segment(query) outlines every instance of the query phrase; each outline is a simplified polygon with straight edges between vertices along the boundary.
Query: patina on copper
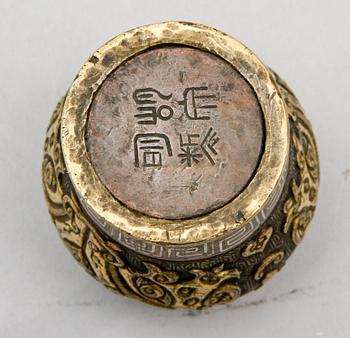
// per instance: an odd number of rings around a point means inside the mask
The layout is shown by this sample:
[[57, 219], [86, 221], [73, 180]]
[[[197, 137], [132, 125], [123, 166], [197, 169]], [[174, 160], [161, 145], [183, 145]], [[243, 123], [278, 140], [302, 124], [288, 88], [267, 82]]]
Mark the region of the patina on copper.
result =
[[177, 219], [193, 217], [209, 212], [229, 202], [246, 186], [258, 165], [263, 146], [264, 132], [264, 123], [259, 104], [251, 87], [241, 75], [228, 63], [219, 57], [195, 48], [180, 46], [161, 46], [135, 56], [117, 68], [104, 82], [97, 93], [92, 104], [87, 124], [86, 142], [91, 161], [99, 177], [114, 197], [130, 208], [151, 216], [169, 219]]

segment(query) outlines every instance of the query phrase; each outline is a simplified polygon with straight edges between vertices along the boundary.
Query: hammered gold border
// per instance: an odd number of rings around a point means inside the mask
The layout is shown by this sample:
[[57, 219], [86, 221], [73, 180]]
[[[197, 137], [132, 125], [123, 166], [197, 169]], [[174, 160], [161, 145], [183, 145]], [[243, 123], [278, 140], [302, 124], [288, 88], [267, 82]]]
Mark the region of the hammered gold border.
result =
[[[289, 142], [288, 118], [283, 102], [266, 66], [247, 48], [236, 40], [221, 32], [199, 24], [176, 22], [167, 22], [140, 27], [117, 36], [104, 45], [84, 64], [70, 88], [63, 108], [61, 134], [62, 149], [65, 163], [78, 196], [83, 199], [88, 207], [96, 212], [98, 216], [110, 224], [138, 239], [171, 244], [187, 244], [202, 241], [208, 241], [218, 236], [242, 226], [242, 222], [233, 217], [239, 212], [244, 215], [245, 220], [249, 221], [268, 200], [280, 177], [288, 157]], [[146, 49], [161, 44], [181, 44], [194, 47], [220, 56], [235, 67], [245, 78], [255, 91], [264, 115], [266, 131], [265, 148], [257, 173], [243, 192], [231, 202], [209, 214], [186, 220], [162, 220], [143, 215], [128, 209], [116, 201], [99, 179], [88, 157], [85, 141], [85, 127], [88, 113], [94, 94], [107, 76], [123, 62]]]

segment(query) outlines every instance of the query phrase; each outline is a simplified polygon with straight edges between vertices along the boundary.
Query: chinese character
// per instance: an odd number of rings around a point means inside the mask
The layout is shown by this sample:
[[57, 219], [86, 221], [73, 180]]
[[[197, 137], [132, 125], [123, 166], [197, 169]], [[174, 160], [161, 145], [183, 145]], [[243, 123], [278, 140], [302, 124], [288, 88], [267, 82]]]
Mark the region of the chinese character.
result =
[[139, 119], [138, 124], [149, 125], [153, 125], [157, 124], [157, 118], [165, 121], [173, 117], [174, 112], [171, 106], [165, 104], [165, 101], [169, 101], [173, 94], [165, 95], [161, 93], [155, 89], [151, 88], [144, 88], [135, 90], [133, 94], [133, 99], [138, 106], [137, 110], [139, 111], [135, 115], [136, 118]]
[[162, 159], [164, 153], [169, 156], [173, 156], [171, 145], [169, 139], [165, 134], [157, 133], [146, 133], [144, 134], [139, 134], [135, 135], [134, 140], [134, 145], [135, 167], [139, 168], [140, 166], [145, 167], [162, 167], [163, 160]]
[[184, 111], [189, 120], [208, 120], [211, 118], [206, 114], [210, 114], [210, 110], [217, 108], [217, 105], [212, 102], [217, 100], [217, 96], [213, 94], [208, 94], [204, 93], [209, 89], [205, 86], [200, 87], [194, 87], [186, 88], [183, 93], [183, 101], [179, 101], [179, 104], [184, 106]]
[[217, 151], [214, 148], [216, 144], [220, 139], [217, 135], [217, 134], [210, 126], [210, 128], [204, 138], [200, 145], [201, 148], [203, 152], [209, 160], [213, 166], [215, 162], [212, 156], [213, 154], [213, 156], [217, 155]]
[[185, 142], [183, 138], [182, 134], [180, 134], [180, 143], [181, 153], [177, 156], [181, 158], [181, 164], [185, 163], [187, 167], [191, 167], [192, 165], [196, 164], [205, 156], [210, 162], [213, 166], [215, 163], [214, 157], [218, 154], [217, 153], [215, 146], [220, 139], [215, 131], [213, 131], [213, 128], [209, 128], [204, 137], [202, 141], [199, 143], [200, 134], [187, 134], [187, 141]]
[[198, 134], [187, 134], [187, 142], [184, 142], [182, 135], [181, 133], [180, 135], [180, 147], [182, 152], [177, 156], [181, 158], [181, 164], [186, 163], [186, 167], [191, 167], [193, 163], [198, 163], [203, 156], [198, 145], [198, 142], [194, 141], [194, 139], [197, 139], [201, 136]]

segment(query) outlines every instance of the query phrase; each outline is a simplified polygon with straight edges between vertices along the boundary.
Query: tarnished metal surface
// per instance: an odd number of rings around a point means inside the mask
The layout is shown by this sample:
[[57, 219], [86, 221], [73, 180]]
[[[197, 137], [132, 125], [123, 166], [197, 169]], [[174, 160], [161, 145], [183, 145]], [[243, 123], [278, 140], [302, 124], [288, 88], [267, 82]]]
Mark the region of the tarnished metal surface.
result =
[[304, 236], [314, 212], [319, 181], [319, 165], [316, 145], [311, 128], [298, 101], [285, 83], [273, 73], [248, 49], [231, 37], [203, 25], [179, 22], [170, 22], [140, 27], [119, 35], [102, 46], [82, 67], [66, 96], [58, 106], [50, 122], [44, 147], [43, 178], [45, 194], [51, 216], [65, 244], [85, 269], [112, 290], [155, 305], [172, 308], [202, 309], [212, 305], [226, 303], [262, 285], [279, 271]]
[[[274, 78], [267, 67], [248, 49], [238, 41], [218, 31], [202, 25], [179, 22], [169, 22], [139, 27], [119, 35], [105, 44], [93, 54], [80, 70], [67, 94], [62, 111], [60, 134], [62, 153], [73, 186], [83, 208], [99, 229], [117, 242], [131, 249], [149, 256], [165, 259], [179, 259], [190, 260], [196, 257], [211, 257], [230, 250], [246, 240], [258, 229], [271, 211], [278, 199], [280, 188], [284, 181], [288, 163], [289, 139], [289, 127], [286, 107], [276, 86]], [[199, 49], [210, 53], [225, 60], [241, 74], [254, 90], [264, 116], [265, 132], [265, 143], [259, 166], [248, 184], [240, 194], [220, 208], [198, 216], [184, 219], [167, 219], [157, 218], [137, 212], [123, 204], [110, 193], [97, 174], [88, 151], [86, 140], [87, 123], [94, 100], [105, 80], [126, 61], [152, 48], [162, 47], [166, 45], [181, 45]]]
[[[62, 155], [59, 132], [63, 105], [59, 104], [50, 122], [45, 143], [45, 152], [42, 169], [44, 189], [50, 213], [60, 235], [67, 247], [82, 266], [109, 289], [158, 306], [174, 308], [202, 309], [212, 305], [226, 303], [266, 283], [283, 265], [304, 236], [315, 210], [317, 191], [319, 180], [319, 166], [316, 145], [311, 128], [296, 98], [281, 79], [276, 75], [270, 74], [275, 77], [280, 90], [287, 105], [290, 118], [292, 143], [290, 149], [290, 161], [287, 169], [288, 173], [282, 194], [277, 196], [277, 203], [271, 203], [270, 214], [266, 219], [266, 212], [257, 217], [262, 223], [257, 231], [234, 247], [233, 238], [219, 244], [216, 248], [227, 249], [226, 244], [232, 245], [229, 251], [215, 256], [211, 255], [216, 246], [215, 241], [207, 245], [204, 250], [189, 248], [182, 250], [174, 245], [170, 245], [160, 248], [159, 244], [147, 253], [150, 246], [140, 241], [132, 248], [133, 241], [130, 236], [119, 246], [120, 241], [111, 239], [98, 230], [98, 224], [84, 212], [72, 185]], [[244, 226], [240, 230], [248, 228]]]
[[247, 184], [258, 164], [263, 143], [263, 119], [259, 104], [252, 89], [245, 79], [228, 63], [219, 57], [198, 49], [182, 46], [168, 46], [149, 50], [130, 59], [115, 70], [104, 82], [94, 98], [87, 124], [87, 146], [92, 163], [100, 179], [116, 198], [130, 208], [152, 216], [171, 219], [187, 218], [209, 212], [223, 205], [234, 198]]

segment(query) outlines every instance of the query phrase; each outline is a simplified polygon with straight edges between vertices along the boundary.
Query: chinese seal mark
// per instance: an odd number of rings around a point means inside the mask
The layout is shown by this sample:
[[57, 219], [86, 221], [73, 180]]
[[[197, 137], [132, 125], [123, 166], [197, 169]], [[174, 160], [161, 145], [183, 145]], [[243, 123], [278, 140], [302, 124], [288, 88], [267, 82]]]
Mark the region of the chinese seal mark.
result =
[[183, 101], [179, 102], [179, 104], [183, 105], [186, 116], [191, 120], [209, 120], [211, 116], [201, 116], [200, 112], [203, 111], [204, 113], [211, 109], [217, 108], [216, 104], [198, 104], [198, 101], [202, 101], [206, 99], [212, 99], [217, 97], [213, 95], [197, 94], [203, 91], [207, 91], [209, 87], [203, 86], [199, 87], [186, 88], [183, 93], [184, 99]]
[[[174, 109], [167, 104], [159, 103], [157, 99], [161, 101], [169, 100], [174, 94], [165, 95], [153, 88], [141, 88], [135, 90], [133, 94], [133, 98], [138, 107], [135, 116], [138, 124], [151, 125], [157, 125], [158, 119], [165, 121], [170, 120], [174, 114]], [[178, 155], [181, 159], [181, 163], [189, 167], [196, 163], [199, 163], [200, 159], [205, 155], [213, 166], [215, 163], [213, 157], [217, 152], [214, 147], [220, 139], [211, 126], [200, 144], [193, 140], [199, 138], [200, 134], [195, 133], [187, 134], [187, 141], [184, 142], [182, 133], [180, 135], [180, 145], [181, 153]], [[183, 99], [177, 103], [184, 106], [184, 115], [190, 120], [210, 120], [210, 110], [217, 108], [217, 105], [206, 101], [214, 99], [218, 99], [216, 95], [207, 93], [209, 87], [204, 86], [200, 87], [194, 87], [186, 88], [183, 93]], [[146, 137], [147, 134], [137, 134], [134, 138], [134, 145], [135, 167], [140, 167], [139, 151], [145, 149], [153, 152], [144, 152], [144, 167], [149, 166], [162, 166], [162, 155], [161, 151], [163, 147], [158, 145], [154, 145], [138, 147], [137, 142], [140, 137]], [[167, 145], [168, 155], [172, 156], [171, 144], [167, 135], [156, 133], [150, 133], [149, 135], [164, 139]], [[143, 140], [142, 143], [153, 143], [160, 141]], [[152, 164], [146, 163], [148, 155], [151, 159]], [[160, 151], [154, 152], [157, 149]]]
[[187, 142], [184, 142], [183, 139], [182, 134], [180, 134], [180, 139], [181, 153], [177, 156], [181, 157], [181, 163], [186, 163], [187, 167], [191, 167], [193, 163], [198, 163], [204, 154], [212, 165], [216, 164], [215, 163], [213, 156], [217, 155], [217, 151], [214, 149], [215, 145], [220, 139], [215, 131], [211, 127], [206, 133], [203, 140], [200, 144], [193, 140], [199, 138], [201, 134], [187, 134]]
[[151, 49], [128, 60], [109, 75], [97, 93], [91, 106], [87, 127], [86, 140], [90, 158], [98, 176], [114, 197], [130, 208], [151, 216], [169, 219], [189, 218], [210, 212], [224, 205], [237, 196], [250, 180], [258, 165], [263, 146], [264, 130], [262, 113], [252, 88], [234, 68], [221, 58], [195, 48], [175, 46], [162, 47]]
[[174, 112], [172, 107], [166, 104], [160, 104], [157, 108], [155, 105], [157, 102], [157, 97], [165, 102], [171, 98], [172, 94], [168, 95], [164, 95], [158, 91], [152, 88], [142, 88], [134, 91], [133, 96], [135, 103], [139, 105], [137, 109], [138, 113], [135, 114], [135, 118], [140, 120], [136, 123], [143, 124], [152, 124], [156, 126], [158, 118], [162, 120], [169, 120], [173, 116]]
[[139, 153], [142, 152], [143, 156], [142, 167], [162, 167], [162, 155], [164, 148], [161, 144], [162, 140], [165, 145], [166, 151], [168, 156], [172, 156], [172, 150], [171, 145], [169, 139], [166, 135], [157, 133], [150, 133], [146, 134], [137, 134], [134, 138], [135, 167], [140, 167], [140, 157]]

